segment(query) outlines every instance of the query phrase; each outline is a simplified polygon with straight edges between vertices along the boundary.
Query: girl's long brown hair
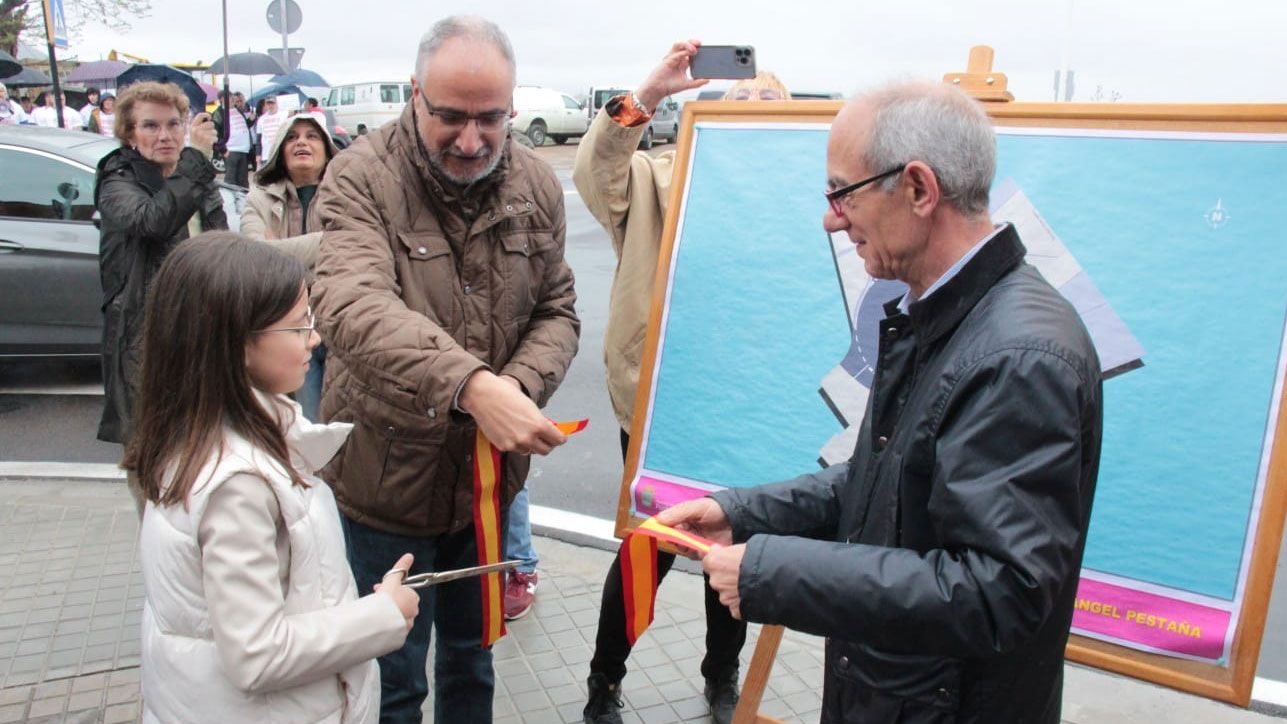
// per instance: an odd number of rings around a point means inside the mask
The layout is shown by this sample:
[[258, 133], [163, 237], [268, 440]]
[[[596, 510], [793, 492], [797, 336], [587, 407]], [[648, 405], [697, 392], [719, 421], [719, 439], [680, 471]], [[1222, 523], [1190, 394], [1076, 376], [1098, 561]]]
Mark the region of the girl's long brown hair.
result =
[[[304, 265], [267, 245], [230, 232], [206, 232], [180, 244], [165, 260], [148, 290], [142, 337], [142, 365], [132, 435], [121, 467], [135, 473], [147, 498], [159, 505], [184, 504], [204, 464], [221, 451], [226, 428], [244, 438], [285, 467], [295, 484], [305, 484], [291, 466], [285, 438], [274, 413], [264, 408], [255, 397], [245, 363], [245, 347], [255, 330], [262, 330], [283, 318], [296, 305], [307, 273]], [[163, 488], [166, 472], [173, 467], [174, 474]]]

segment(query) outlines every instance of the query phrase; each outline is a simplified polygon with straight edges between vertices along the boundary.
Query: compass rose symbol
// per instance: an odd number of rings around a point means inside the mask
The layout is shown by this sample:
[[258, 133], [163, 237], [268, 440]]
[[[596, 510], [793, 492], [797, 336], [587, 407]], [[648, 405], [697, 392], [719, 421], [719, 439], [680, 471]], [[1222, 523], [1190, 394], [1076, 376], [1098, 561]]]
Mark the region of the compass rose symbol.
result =
[[1218, 199], [1216, 206], [1203, 215], [1211, 229], [1217, 229], [1221, 227], [1231, 219], [1230, 215], [1227, 210], [1223, 207], [1222, 199]]

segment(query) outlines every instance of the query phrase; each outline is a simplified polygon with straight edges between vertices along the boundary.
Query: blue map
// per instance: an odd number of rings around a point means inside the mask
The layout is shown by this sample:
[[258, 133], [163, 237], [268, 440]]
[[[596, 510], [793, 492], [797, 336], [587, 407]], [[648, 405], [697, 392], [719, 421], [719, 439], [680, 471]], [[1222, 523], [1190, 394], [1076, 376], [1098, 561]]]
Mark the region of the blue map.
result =
[[[1223, 600], [1235, 598], [1258, 487], [1287, 310], [1287, 143], [1229, 138], [1002, 134], [998, 136], [999, 161], [994, 204], [1021, 197], [1066, 249], [1077, 269], [1060, 285], [1085, 315], [1098, 313], [1128, 372], [1106, 380], [1104, 449], [1085, 566], [1098, 571]], [[822, 229], [826, 128], [699, 126], [682, 216], [643, 463], [648, 470], [715, 486], [749, 486], [819, 469], [822, 448], [847, 427], [819, 389], [835, 370], [857, 380], [851, 352], [855, 308], [844, 298], [832, 244]], [[872, 297], [897, 296], [891, 287]]]

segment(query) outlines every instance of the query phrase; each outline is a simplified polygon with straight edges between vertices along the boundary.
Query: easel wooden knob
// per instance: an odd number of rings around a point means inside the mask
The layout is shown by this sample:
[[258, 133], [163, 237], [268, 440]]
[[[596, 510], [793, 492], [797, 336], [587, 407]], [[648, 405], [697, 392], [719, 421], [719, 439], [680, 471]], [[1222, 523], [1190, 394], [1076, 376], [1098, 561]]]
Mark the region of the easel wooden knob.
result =
[[1007, 78], [1005, 74], [992, 71], [994, 52], [990, 46], [980, 45], [970, 49], [966, 73], [945, 73], [942, 81], [955, 85], [979, 101], [994, 102], [1006, 102], [1014, 100], [1014, 96], [1006, 90]]

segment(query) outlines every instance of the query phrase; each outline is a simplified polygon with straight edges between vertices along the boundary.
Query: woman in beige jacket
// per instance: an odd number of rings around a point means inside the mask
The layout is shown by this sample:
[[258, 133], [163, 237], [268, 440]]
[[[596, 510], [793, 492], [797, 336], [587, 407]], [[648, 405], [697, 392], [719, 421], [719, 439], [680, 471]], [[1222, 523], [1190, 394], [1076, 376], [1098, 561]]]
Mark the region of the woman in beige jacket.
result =
[[376, 657], [401, 647], [418, 611], [419, 597], [400, 583], [413, 561], [404, 554], [373, 594], [360, 598], [347, 562], [339, 517], [330, 488], [312, 474], [341, 447], [352, 425], [313, 425], [285, 395], [302, 384], [312, 347], [318, 343], [307, 298], [304, 265], [263, 244], [226, 232], [204, 234], [175, 248], [160, 268], [148, 299], [136, 430], [122, 466], [138, 477], [147, 501], [138, 544], [146, 594], [142, 620], [141, 675], [145, 722], [372, 723], [378, 718], [380, 695]]
[[[604, 335], [604, 356], [609, 394], [621, 431], [622, 455], [626, 456], [653, 290], [673, 176], [675, 150], [653, 155], [636, 150], [657, 105], [668, 95], [698, 88], [707, 82], [689, 77], [689, 61], [699, 46], [697, 40], [675, 43], [656, 69], [632, 92], [608, 101], [580, 142], [574, 167], [574, 183], [585, 205], [608, 233], [618, 260], [611, 291], [608, 322]], [[583, 711], [586, 724], [620, 724], [621, 685], [631, 647], [625, 632], [626, 615], [619, 560], [610, 567], [604, 583], [596, 641], [587, 684], [589, 699]], [[738, 699], [738, 658], [746, 637], [746, 623], [734, 619], [707, 584], [705, 602], [707, 630], [705, 655], [700, 668], [706, 681], [704, 692], [714, 723], [730, 722]], [[725, 93], [724, 100], [785, 100], [791, 96], [777, 76], [763, 71], [754, 78], [737, 82]], [[657, 562], [658, 585], [673, 564], [675, 555], [659, 551]]]
[[[255, 176], [256, 185], [249, 193], [242, 216], [240, 230], [243, 235], [266, 242], [303, 263], [311, 271], [317, 256], [322, 234], [316, 214], [317, 207], [311, 203], [329, 162], [338, 152], [329, 134], [323, 117], [310, 113], [301, 113], [289, 118], [276, 137], [267, 161]], [[319, 344], [314, 351], [309, 374], [295, 396], [309, 421], [319, 422], [319, 409], [326, 352], [325, 346]]]

